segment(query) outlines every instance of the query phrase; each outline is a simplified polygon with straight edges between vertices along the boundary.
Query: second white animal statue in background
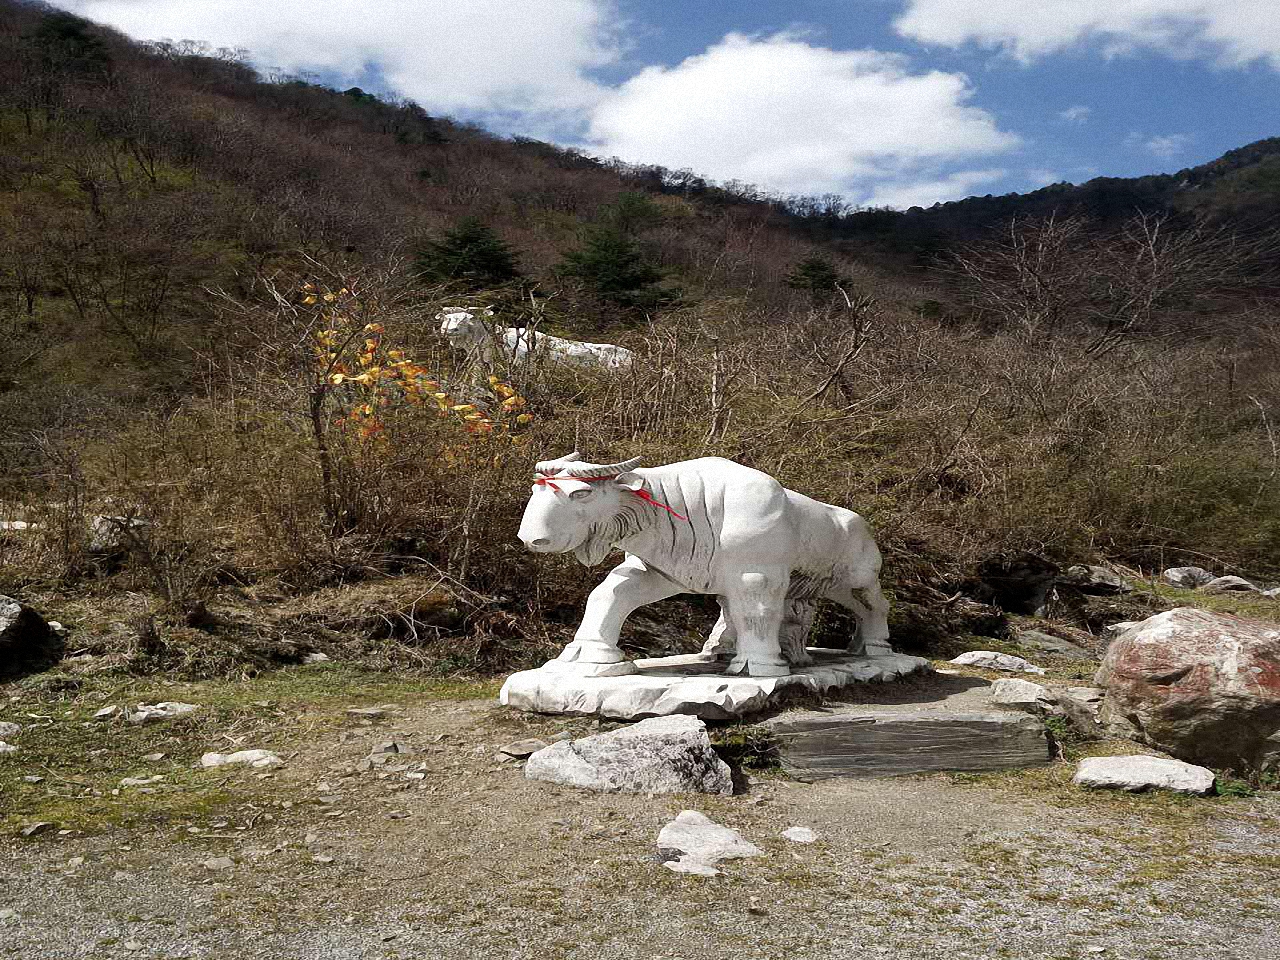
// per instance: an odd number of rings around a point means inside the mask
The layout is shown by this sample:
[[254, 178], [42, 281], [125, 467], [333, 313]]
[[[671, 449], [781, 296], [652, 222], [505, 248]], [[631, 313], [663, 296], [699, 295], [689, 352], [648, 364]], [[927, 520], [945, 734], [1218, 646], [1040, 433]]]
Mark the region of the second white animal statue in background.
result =
[[636, 608], [682, 593], [717, 595], [722, 613], [705, 651], [732, 655], [728, 673], [773, 677], [789, 675], [791, 667], [811, 663], [805, 644], [816, 600], [826, 598], [853, 610], [860, 624], [848, 650], [870, 657], [890, 654], [887, 605], [879, 585], [881, 557], [866, 521], [854, 512], [819, 502], [786, 488], [767, 474], [722, 458], [704, 458], [638, 470], [639, 457], [615, 464], [584, 464], [577, 453], [540, 463], [517, 536], [533, 552], [572, 552], [583, 565], [598, 565], [615, 546], [625, 552], [625, 558], [590, 595], [581, 625], [557, 662], [597, 676], [633, 672], [618, 646], [622, 624]]
[[486, 363], [492, 363], [498, 350], [507, 358], [518, 361], [536, 357], [577, 366], [595, 366], [616, 370], [630, 367], [634, 357], [632, 351], [616, 345], [575, 341], [537, 332], [528, 328], [509, 328], [496, 326], [491, 322], [494, 312], [488, 307], [479, 316], [471, 309], [453, 307], [442, 309], [436, 316], [441, 322], [440, 331], [454, 347], [476, 356]]

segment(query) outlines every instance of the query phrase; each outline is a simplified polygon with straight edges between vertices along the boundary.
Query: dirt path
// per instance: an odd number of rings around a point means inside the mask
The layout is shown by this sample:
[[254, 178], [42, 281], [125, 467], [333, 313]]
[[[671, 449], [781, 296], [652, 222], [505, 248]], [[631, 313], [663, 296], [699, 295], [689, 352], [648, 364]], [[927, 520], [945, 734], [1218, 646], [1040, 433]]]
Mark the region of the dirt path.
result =
[[[0, 844], [0, 956], [36, 960], [89, 957], [309, 960], [472, 957], [601, 960], [612, 958], [1065, 958], [1280, 958], [1280, 797], [1194, 800], [1087, 795], [1068, 787], [1065, 769], [1003, 775], [798, 783], [763, 775], [744, 795], [728, 798], [599, 795], [525, 780], [518, 765], [495, 760], [496, 746], [522, 736], [591, 731], [591, 722], [516, 717], [484, 701], [444, 701], [406, 707], [371, 725], [349, 720], [274, 744], [297, 753], [271, 778], [237, 770], [225, 788], [256, 799], [161, 827], [115, 828], [91, 836], [49, 834]], [[723, 877], [673, 875], [657, 861], [655, 839], [661, 826], [686, 807], [738, 829], [768, 855], [724, 865]], [[392, 739], [413, 750], [385, 767], [355, 770], [375, 745]], [[793, 825], [810, 826], [820, 838], [812, 845], [790, 843], [779, 832]], [[233, 863], [218, 870], [205, 864], [224, 856]]]

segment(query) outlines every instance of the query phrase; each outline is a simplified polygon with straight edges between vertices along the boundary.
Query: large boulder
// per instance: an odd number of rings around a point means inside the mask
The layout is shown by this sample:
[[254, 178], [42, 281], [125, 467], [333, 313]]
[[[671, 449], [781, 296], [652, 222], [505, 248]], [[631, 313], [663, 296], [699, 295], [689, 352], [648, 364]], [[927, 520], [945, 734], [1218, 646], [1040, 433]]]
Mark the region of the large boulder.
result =
[[11, 597], [0, 595], [0, 679], [6, 679], [46, 669], [60, 660], [64, 651], [63, 640], [36, 611]]
[[1100, 714], [1103, 725], [1127, 722], [1134, 728], [1136, 737], [1184, 760], [1210, 767], [1280, 769], [1280, 626], [1192, 608], [1178, 608], [1138, 622], [1112, 643], [1097, 675], [1097, 683], [1106, 691]]
[[731, 769], [713, 750], [703, 722], [696, 717], [676, 715], [644, 720], [623, 729], [576, 740], [558, 742], [532, 754], [526, 763], [525, 775], [529, 778], [601, 791], [643, 793], [689, 793], [700, 792], [729, 795], [733, 792]]

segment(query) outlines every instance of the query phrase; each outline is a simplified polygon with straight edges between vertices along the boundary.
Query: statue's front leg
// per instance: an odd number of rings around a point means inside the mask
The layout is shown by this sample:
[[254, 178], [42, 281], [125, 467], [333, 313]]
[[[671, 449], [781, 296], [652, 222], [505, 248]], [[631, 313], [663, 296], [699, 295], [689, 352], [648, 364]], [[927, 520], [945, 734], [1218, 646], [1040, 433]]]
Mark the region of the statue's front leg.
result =
[[778, 677], [790, 675], [790, 668], [780, 649], [779, 634], [787, 602], [788, 573], [785, 569], [755, 567], [730, 576], [726, 595], [728, 602], [727, 612], [732, 619], [737, 637], [736, 653], [725, 672], [756, 677]]
[[618, 646], [621, 628], [630, 614], [641, 606], [682, 593], [680, 586], [658, 572], [648, 569], [639, 558], [629, 557], [612, 571], [589, 595], [583, 618], [573, 640], [554, 662], [606, 665], [620, 663], [624, 658]]

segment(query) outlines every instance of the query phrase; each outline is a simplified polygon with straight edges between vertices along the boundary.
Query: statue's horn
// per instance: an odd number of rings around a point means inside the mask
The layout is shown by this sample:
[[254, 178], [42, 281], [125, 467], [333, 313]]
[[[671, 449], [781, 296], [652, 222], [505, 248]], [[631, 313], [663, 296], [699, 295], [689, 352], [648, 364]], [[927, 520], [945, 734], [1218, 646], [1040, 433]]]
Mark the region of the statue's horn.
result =
[[558, 472], [567, 464], [581, 459], [580, 453], [576, 450], [564, 457], [551, 460], [538, 462], [535, 466], [535, 473], [549, 475]]
[[564, 470], [567, 475], [580, 478], [591, 478], [615, 475], [632, 469], [642, 462], [643, 457], [635, 457], [618, 463], [575, 468], [570, 466]]

